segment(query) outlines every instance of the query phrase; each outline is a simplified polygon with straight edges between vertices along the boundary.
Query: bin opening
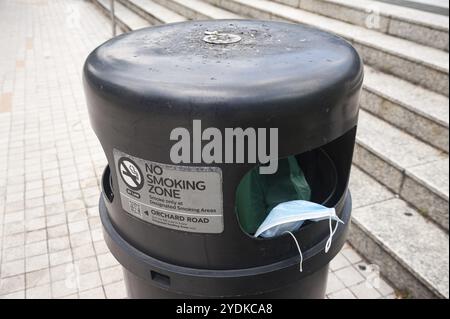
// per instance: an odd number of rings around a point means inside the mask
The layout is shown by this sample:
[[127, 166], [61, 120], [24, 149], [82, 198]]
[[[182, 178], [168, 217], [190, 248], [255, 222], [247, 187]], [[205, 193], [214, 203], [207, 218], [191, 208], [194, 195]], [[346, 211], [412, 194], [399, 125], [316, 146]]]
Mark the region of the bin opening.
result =
[[152, 280], [162, 285], [166, 286], [170, 286], [170, 277], [159, 273], [155, 271], [151, 270], [150, 272]]
[[[244, 175], [236, 191], [236, 211], [241, 228], [249, 235], [254, 235], [260, 226], [265, 220], [274, 207], [282, 203], [300, 200], [314, 202], [328, 207], [332, 206], [331, 200], [337, 188], [337, 173], [336, 168], [332, 160], [323, 148], [319, 148], [314, 150], [280, 159], [278, 165], [278, 171], [274, 174], [270, 174], [260, 175], [258, 166], [253, 168]], [[307, 225], [311, 221], [305, 221], [303, 225]]]
[[102, 178], [103, 193], [108, 201], [111, 203], [113, 202], [114, 196], [113, 179], [111, 174], [109, 165], [105, 168], [104, 176], [108, 176], [108, 179]]

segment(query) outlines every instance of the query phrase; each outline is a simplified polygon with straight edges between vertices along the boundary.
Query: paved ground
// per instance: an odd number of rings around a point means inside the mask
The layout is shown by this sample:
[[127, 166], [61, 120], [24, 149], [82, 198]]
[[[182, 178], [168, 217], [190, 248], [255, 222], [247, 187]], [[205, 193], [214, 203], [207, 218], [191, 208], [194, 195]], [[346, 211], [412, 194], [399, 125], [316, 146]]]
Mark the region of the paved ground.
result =
[[[99, 180], [106, 162], [101, 148], [89, 125], [82, 88], [81, 71], [84, 59], [91, 50], [110, 37], [111, 29], [109, 22], [91, 3], [79, 0], [1, 0], [0, 6], [0, 77], [0, 298], [122, 298], [126, 296], [121, 269], [108, 250], [103, 240], [98, 213]], [[327, 294], [328, 298], [395, 298], [393, 289], [378, 277], [376, 266], [366, 264], [351, 247], [345, 246], [344, 250], [332, 261]]]

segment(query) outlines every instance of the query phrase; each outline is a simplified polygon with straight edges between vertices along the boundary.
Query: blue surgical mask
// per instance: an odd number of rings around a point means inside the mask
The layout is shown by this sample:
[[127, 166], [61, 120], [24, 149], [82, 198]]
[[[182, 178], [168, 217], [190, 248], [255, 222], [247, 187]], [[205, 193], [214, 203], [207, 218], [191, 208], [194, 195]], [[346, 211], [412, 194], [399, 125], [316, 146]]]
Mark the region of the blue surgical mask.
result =
[[[337, 229], [339, 223], [345, 223], [337, 216], [334, 208], [328, 208], [319, 204], [302, 200], [295, 200], [279, 204], [272, 209], [264, 221], [257, 230], [254, 236], [267, 238], [279, 236], [288, 233], [293, 238], [298, 248], [301, 260], [300, 263], [300, 271], [302, 271], [302, 255], [299, 243], [292, 233], [300, 228], [306, 220], [317, 222], [328, 219], [330, 228], [330, 235], [325, 247], [325, 253], [328, 252], [332, 242], [332, 238]], [[332, 224], [333, 220], [337, 222], [333, 230]]]

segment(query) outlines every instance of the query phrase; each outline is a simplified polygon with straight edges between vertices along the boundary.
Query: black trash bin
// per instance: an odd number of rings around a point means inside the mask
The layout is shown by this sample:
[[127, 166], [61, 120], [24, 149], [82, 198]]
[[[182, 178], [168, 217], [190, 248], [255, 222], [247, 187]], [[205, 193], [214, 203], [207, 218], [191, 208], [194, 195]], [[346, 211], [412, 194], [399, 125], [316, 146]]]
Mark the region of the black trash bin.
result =
[[[118, 36], [101, 45], [90, 54], [84, 66], [84, 82], [91, 124], [101, 143], [108, 160], [102, 182], [103, 192], [100, 198], [100, 214], [108, 247], [123, 267], [128, 294], [133, 298], [207, 298], [211, 297], [298, 298], [324, 298], [329, 262], [338, 253], [345, 241], [351, 214], [351, 197], [347, 188], [355, 139], [359, 96], [363, 78], [362, 62], [353, 47], [341, 38], [303, 25], [249, 20], [217, 20], [179, 23], [147, 28]], [[223, 133], [229, 128], [278, 129], [278, 158], [295, 155], [311, 188], [311, 200], [336, 209], [336, 213], [346, 223], [338, 228], [329, 251], [325, 254], [324, 247], [329, 235], [328, 222], [309, 222], [294, 233], [303, 251], [303, 272], [299, 271], [299, 255], [296, 245], [288, 234], [272, 238], [256, 238], [241, 229], [236, 213], [236, 189], [244, 175], [257, 164], [247, 159], [242, 163], [207, 163], [193, 154], [208, 142], [195, 142], [196, 121], [201, 121], [201, 128], [214, 128]], [[192, 134], [190, 163], [174, 163], [171, 151], [175, 141], [169, 138], [177, 127]]]

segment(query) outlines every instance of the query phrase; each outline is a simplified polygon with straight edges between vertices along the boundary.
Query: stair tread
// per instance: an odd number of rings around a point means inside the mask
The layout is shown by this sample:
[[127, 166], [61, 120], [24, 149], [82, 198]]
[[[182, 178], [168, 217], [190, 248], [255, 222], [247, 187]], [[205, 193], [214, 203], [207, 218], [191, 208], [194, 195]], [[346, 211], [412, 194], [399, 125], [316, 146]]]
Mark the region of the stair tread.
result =
[[212, 5], [198, 0], [171, 0], [174, 2], [186, 7], [188, 7], [200, 13], [213, 19], [240, 19], [240, 16], [231, 12]]
[[321, 0], [353, 8], [361, 11], [365, 11], [368, 9], [377, 10], [380, 14], [395, 18], [397, 18], [417, 24], [444, 31], [449, 31], [449, 17], [429, 12], [426, 12], [412, 8], [402, 7], [397, 5], [371, 0], [360, 0], [356, 1], [352, 0]]
[[[393, 194], [366, 174], [353, 166], [350, 187], [355, 205], [353, 211], [353, 221], [369, 236], [411, 273], [430, 289], [442, 297], [449, 298], [449, 238], [447, 233], [409, 206], [401, 199], [393, 198]], [[372, 203], [366, 199], [368, 193], [372, 195]]]
[[365, 68], [365, 77], [364, 84], [366, 88], [390, 100], [400, 104], [408, 109], [445, 126], [449, 128], [449, 98], [406, 81], [399, 78], [376, 70], [367, 66]]
[[149, 13], [155, 17], [159, 20], [164, 23], [173, 23], [177, 22], [186, 21], [187, 19], [181, 15], [169, 9], [154, 2], [150, 0], [127, 0], [136, 6]]
[[406, 171], [407, 175], [420, 181], [425, 182], [428, 188], [433, 189], [433, 191], [443, 197], [448, 201], [449, 199], [449, 157], [437, 161], [413, 167]]
[[379, 155], [389, 158], [393, 164], [405, 169], [424, 164], [437, 161], [448, 157], [442, 152], [420, 141], [401, 130], [396, 128], [388, 123], [381, 120], [361, 109], [359, 118], [357, 139]]
[[[443, 184], [448, 183], [448, 174], [442, 174], [442, 172], [448, 171], [448, 155], [419, 140], [370, 114], [361, 109], [359, 118], [357, 138], [357, 143], [367, 148], [374, 152], [392, 165], [421, 181], [426, 185], [433, 185], [434, 189], [448, 198], [448, 186], [443, 187]], [[440, 176], [441, 182], [436, 182], [436, 176]]]
[[[115, 14], [116, 18], [123, 22], [125, 24], [131, 29], [133, 30], [145, 27], [150, 26], [150, 23], [141, 17], [125, 6], [120, 3], [116, 1], [114, 7]], [[106, 10], [110, 11], [110, 2], [107, 0], [97, 0]]]
[[393, 54], [421, 64], [427, 65], [440, 71], [448, 73], [449, 67], [449, 57], [448, 53], [440, 50], [381, 33], [348, 23], [305, 11], [300, 9], [266, 0], [252, 0], [251, 2], [246, 0], [233, 0], [234, 2], [259, 9], [296, 22], [310, 25], [326, 31], [332, 32], [344, 37]]
[[408, 8], [412, 8], [426, 12], [430, 12], [442, 15], [448, 16], [449, 10], [449, 4], [448, 0], [377, 0], [379, 1], [389, 3], [403, 7]]
[[354, 165], [352, 165], [351, 174], [349, 185], [352, 197], [352, 208], [355, 209], [360, 207], [369, 206], [376, 203], [396, 198], [395, 197], [395, 194], [360, 169]]

